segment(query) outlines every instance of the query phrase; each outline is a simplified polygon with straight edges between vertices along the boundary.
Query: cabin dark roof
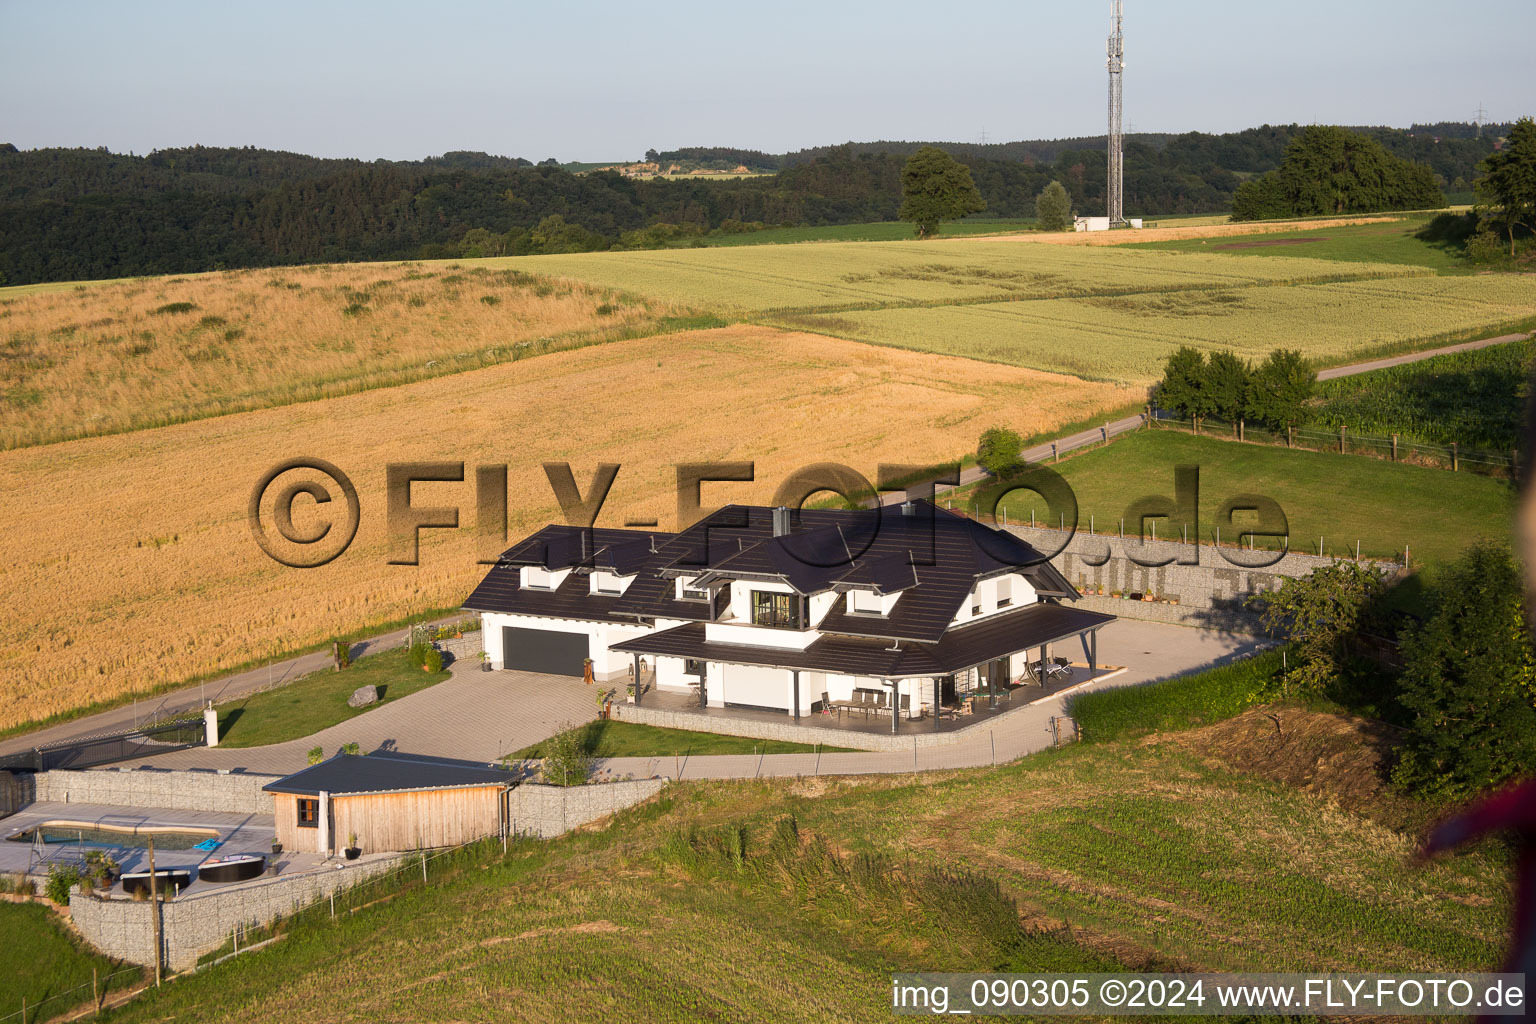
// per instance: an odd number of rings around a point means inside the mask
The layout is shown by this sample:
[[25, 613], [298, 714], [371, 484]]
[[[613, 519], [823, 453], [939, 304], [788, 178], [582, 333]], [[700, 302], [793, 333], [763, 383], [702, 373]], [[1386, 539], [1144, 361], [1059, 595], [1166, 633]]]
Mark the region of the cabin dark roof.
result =
[[[1076, 600], [1076, 591], [1042, 554], [1019, 537], [923, 502], [856, 510], [798, 510], [791, 513], [791, 532], [774, 536], [772, 508], [734, 505], [720, 509], [678, 534], [595, 528], [584, 543], [577, 527], [549, 526], [511, 548], [464, 603], [468, 609], [589, 620], [710, 620], [714, 603], [678, 600], [674, 578], [693, 577], [702, 587], [734, 579], [780, 580], [802, 594], [865, 588], [902, 594], [888, 616], [854, 615], [837, 606], [815, 627], [825, 632], [930, 642], [939, 641], [979, 580], [1016, 571], [1025, 577], [1042, 598]], [[634, 577], [622, 596], [592, 595], [580, 565], [583, 557], [626, 567]], [[578, 567], [555, 592], [517, 588], [517, 566]]]
[[361, 794], [480, 787], [495, 785], [513, 786], [516, 778], [506, 771], [470, 762], [395, 754], [348, 755], [340, 754], [262, 787], [268, 792], [313, 796], [323, 791], [335, 796]]
[[704, 623], [692, 623], [610, 646], [613, 651], [679, 657], [727, 663], [871, 676], [900, 677], [945, 674], [976, 666], [1009, 654], [1066, 639], [1112, 622], [1115, 616], [1043, 602], [989, 617], [949, 630], [938, 643], [891, 644], [888, 640], [832, 635], [823, 635], [802, 650], [709, 641]]

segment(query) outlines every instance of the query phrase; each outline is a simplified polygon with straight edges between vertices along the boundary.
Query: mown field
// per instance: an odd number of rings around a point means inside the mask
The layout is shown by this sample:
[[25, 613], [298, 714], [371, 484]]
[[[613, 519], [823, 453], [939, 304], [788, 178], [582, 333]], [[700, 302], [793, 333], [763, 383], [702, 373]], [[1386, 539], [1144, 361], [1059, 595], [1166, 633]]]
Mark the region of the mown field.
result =
[[[1326, 555], [1352, 555], [1359, 540], [1361, 554], [1398, 559], [1408, 547], [1414, 563], [1452, 558], [1478, 537], [1507, 538], [1516, 501], [1509, 482], [1484, 476], [1388, 462], [1361, 456], [1297, 450], [1227, 441], [1165, 429], [1139, 432], [1113, 441], [1110, 445], [1074, 456], [1052, 466], [1070, 483], [1079, 504], [1079, 529], [1088, 530], [1091, 518], [1099, 533], [1115, 532], [1130, 503], [1146, 495], [1174, 496], [1174, 468], [1192, 464], [1200, 468], [1200, 532], [1208, 543], [1215, 535], [1217, 513], [1226, 497], [1255, 492], [1274, 498], [1287, 513], [1292, 549], [1315, 554], [1321, 537]], [[1011, 523], [1027, 523], [1032, 514], [1045, 519], [1044, 501], [1022, 490], [1006, 497], [999, 505]], [[1168, 523], [1159, 520], [1158, 536], [1168, 538]], [[1223, 541], [1233, 541], [1227, 528]]]
[[90, 1005], [93, 968], [103, 992], [112, 996], [140, 982], [143, 971], [97, 954], [71, 933], [48, 905], [0, 901], [0, 949], [5, 950], [0, 971], [0, 1007], [18, 1023], [22, 1000], [28, 1005], [27, 1021], [48, 1020], [77, 1005]]
[[[568, 459], [583, 491], [595, 462], [623, 464], [599, 525], [652, 516], [666, 528], [675, 520], [675, 465], [681, 461], [755, 460], [756, 483], [706, 485], [704, 503], [767, 502], [790, 471], [820, 460], [844, 462], [872, 478], [879, 460], [933, 464], [970, 449], [981, 430], [1000, 420], [1034, 433], [1139, 399], [1130, 389], [962, 360], [745, 326], [592, 346], [385, 389], [146, 430], [0, 453], [6, 529], [0, 532], [0, 729], [326, 642], [331, 637], [434, 609], [456, 608], [482, 574], [474, 537], [474, 466], [508, 463], [510, 532], [514, 539], [560, 517], [540, 463]], [[348, 553], [318, 569], [289, 569], [261, 553], [246, 523], [246, 505], [260, 476], [280, 461], [302, 455], [324, 457], [351, 476], [359, 492], [362, 524]], [[421, 566], [388, 565], [384, 493], [386, 464], [417, 460], [465, 461], [467, 483], [418, 483], [411, 498], [418, 505], [457, 504], [464, 529], [422, 531]], [[295, 526], [310, 531], [341, 501], [321, 508], [301, 499]]]
[[889, 976], [893, 971], [1248, 970], [1479, 970], [1497, 963], [1511, 897], [1501, 857], [1488, 849], [1421, 866], [1412, 862], [1416, 839], [1318, 797], [1219, 767], [1189, 743], [1161, 742], [1074, 746], [997, 768], [911, 777], [674, 784], [659, 802], [621, 814], [607, 829], [484, 851], [353, 914], [348, 910], [386, 895], [383, 886], [342, 898], [334, 922], [324, 907], [287, 924], [277, 944], [151, 993], [113, 1016], [125, 1022], [188, 1018], [217, 1022], [270, 1020], [497, 1019], [510, 1011], [529, 1021], [867, 1021], [889, 1014]]
[[1427, 267], [1441, 273], [1470, 273], [1473, 269], [1455, 247], [1423, 242], [1415, 236], [1432, 218], [1425, 213], [1384, 222], [1290, 231], [1258, 233], [1217, 238], [1132, 243], [1131, 247], [1190, 253], [1216, 253], [1267, 258], [1290, 258], [1297, 257], [1355, 262], [1406, 264]]
[[666, 305], [617, 295], [605, 289], [472, 265], [426, 268], [410, 264], [316, 266], [133, 280], [45, 291], [0, 292], [0, 448], [162, 425], [391, 385], [637, 333], [653, 333], [669, 310]]
[[540, 275], [561, 276], [695, 308], [757, 316], [775, 314], [1088, 296], [1113, 296], [1195, 289], [1217, 289], [1329, 281], [1345, 277], [1370, 279], [1427, 273], [1399, 265], [1340, 266], [1336, 261], [1297, 259], [1260, 261], [1232, 259], [1220, 254], [1188, 254], [1118, 248], [1047, 247], [1016, 239], [940, 239], [928, 242], [834, 243], [812, 246], [746, 246], [716, 250], [668, 250], [505, 258], [484, 261], [487, 265], [515, 268]]
[[1358, 433], [1384, 436], [1399, 432], [1405, 440], [1506, 452], [1519, 447], [1524, 426], [1523, 410], [1536, 353], [1536, 342], [1527, 340], [1435, 357], [1418, 362], [1320, 382], [1312, 420], [1335, 429], [1342, 425]]
[[[699, 245], [710, 247], [723, 247], [839, 241], [895, 241], [912, 240], [915, 232], [913, 223], [899, 221], [840, 225], [773, 227], [757, 231], [702, 236], [680, 240], [677, 245], [684, 248]], [[972, 235], [1033, 230], [1034, 222], [1028, 220], [968, 219], [944, 224], [942, 230], [944, 237], [962, 237]]]
[[[1408, 278], [1182, 291], [1145, 291], [1129, 294], [772, 317], [778, 324], [876, 344], [932, 351], [1077, 375], [1089, 379], [1149, 383], [1158, 379], [1167, 355], [1183, 344], [1209, 351], [1230, 349], [1247, 358], [1261, 358], [1275, 347], [1295, 348], [1320, 365], [1335, 365], [1389, 352], [1420, 349], [1524, 326], [1536, 315], [1536, 285], [1519, 275]], [[1290, 264], [1289, 260], [1231, 260], [1248, 265]]]

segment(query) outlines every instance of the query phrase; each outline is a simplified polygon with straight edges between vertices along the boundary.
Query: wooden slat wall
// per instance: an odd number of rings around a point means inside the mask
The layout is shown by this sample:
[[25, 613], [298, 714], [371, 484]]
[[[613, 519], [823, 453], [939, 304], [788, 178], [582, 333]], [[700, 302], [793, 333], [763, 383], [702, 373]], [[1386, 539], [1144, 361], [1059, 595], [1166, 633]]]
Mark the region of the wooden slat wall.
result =
[[332, 797], [331, 810], [335, 821], [334, 833], [338, 847], [345, 847], [352, 833], [356, 833], [358, 845], [365, 853], [455, 846], [498, 831], [500, 823], [500, 794], [505, 787], [494, 785], [484, 787], [404, 793]]
[[293, 794], [274, 793], [275, 831], [279, 842], [283, 844], [285, 852], [300, 852], [313, 853], [320, 851], [320, 830], [316, 828], [302, 828], [297, 825], [297, 796]]

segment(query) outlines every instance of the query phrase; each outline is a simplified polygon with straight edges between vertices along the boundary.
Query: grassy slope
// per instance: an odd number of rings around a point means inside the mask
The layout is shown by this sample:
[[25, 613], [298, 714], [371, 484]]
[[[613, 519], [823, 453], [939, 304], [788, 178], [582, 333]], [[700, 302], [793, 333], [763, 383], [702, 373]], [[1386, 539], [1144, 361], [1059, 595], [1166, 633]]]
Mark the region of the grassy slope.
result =
[[[914, 226], [909, 222], [895, 221], [841, 225], [778, 227], [736, 234], [711, 235], [679, 240], [672, 248], [692, 248], [698, 243], [705, 247], [723, 247], [827, 241], [909, 241], [915, 237]], [[940, 238], [1033, 230], [1035, 221], [1027, 220], [979, 219], [948, 222], [941, 226]]]
[[[0, 1005], [7, 1014], [19, 1011], [23, 997], [29, 1006], [27, 1021], [46, 1019], [91, 999], [92, 968], [106, 987], [108, 976], [124, 967], [106, 957], [92, 953], [68, 932], [53, 912], [42, 904], [0, 902], [0, 950], [6, 951], [4, 969], [0, 969]], [[110, 991], [114, 992], [136, 982], [141, 972], [133, 970], [110, 981]], [[45, 999], [49, 1000], [38, 1015], [37, 1006]]]
[[226, 747], [252, 747], [301, 738], [371, 710], [379, 704], [359, 709], [348, 706], [347, 699], [360, 687], [371, 685], [380, 687], [380, 704], [388, 703], [447, 679], [449, 672], [428, 673], [409, 663], [403, 649], [388, 651], [359, 660], [341, 673], [328, 668], [308, 675], [282, 687], [219, 705], [220, 743]]
[[[1163, 430], [1140, 432], [1054, 465], [1073, 488], [1079, 504], [1079, 529], [1087, 529], [1092, 514], [1098, 532], [1114, 531], [1130, 502], [1145, 495], [1173, 495], [1173, 467], [1186, 463], [1200, 466], [1200, 536], [1212, 538], [1220, 505], [1228, 497], [1255, 492], [1275, 498], [1287, 514], [1294, 550], [1316, 552], [1319, 535], [1324, 538], [1326, 554], [1352, 553], [1357, 538], [1363, 555], [1400, 556], [1406, 542], [1415, 561], [1452, 558], [1478, 536], [1507, 536], [1514, 497], [1507, 483], [1483, 476], [1386, 462], [1366, 457], [1243, 444]], [[1033, 507], [1038, 518], [1045, 519], [1045, 502], [1028, 492], [1017, 492], [1000, 503], [1011, 523], [1028, 522]], [[1167, 536], [1167, 523], [1160, 523], [1160, 534]]]
[[[1065, 970], [1122, 965], [1244, 970], [1484, 970], [1496, 961], [1510, 894], [1496, 857], [1476, 852], [1423, 868], [1406, 866], [1415, 840], [1279, 784], [1221, 771], [1173, 744], [1079, 745], [993, 769], [899, 778], [677, 784], [659, 804], [624, 813], [608, 830], [488, 852], [455, 875], [334, 922], [324, 912], [305, 915], [277, 945], [149, 995], [118, 1016], [131, 1022], [186, 1015], [209, 1021], [268, 1020], [299, 1014], [336, 1021], [490, 1018], [515, 1002], [521, 1020], [868, 1020], [881, 1013], [891, 970]], [[378, 897], [369, 893], [348, 897], [339, 910]]]
[[[714, 754], [769, 754], [809, 752], [818, 749], [824, 752], [843, 752], [848, 748], [756, 739], [712, 733], [672, 729], [615, 721], [595, 721], [577, 728], [587, 754], [597, 758], [632, 756], [680, 756]], [[520, 750], [509, 756], [515, 758], [540, 758], [545, 756], [547, 741]]]
[[[1470, 273], [1473, 269], [1454, 248], [1419, 240], [1413, 236], [1431, 219], [1426, 214], [1395, 222], [1344, 226], [1319, 230], [1132, 244], [1131, 248], [1180, 252], [1218, 252], [1241, 256], [1276, 257], [1301, 257], [1352, 262], [1400, 264], [1426, 267], [1441, 273]], [[1271, 244], [1288, 239], [1300, 240], [1300, 244]], [[1266, 244], [1243, 247], [1256, 241]]]

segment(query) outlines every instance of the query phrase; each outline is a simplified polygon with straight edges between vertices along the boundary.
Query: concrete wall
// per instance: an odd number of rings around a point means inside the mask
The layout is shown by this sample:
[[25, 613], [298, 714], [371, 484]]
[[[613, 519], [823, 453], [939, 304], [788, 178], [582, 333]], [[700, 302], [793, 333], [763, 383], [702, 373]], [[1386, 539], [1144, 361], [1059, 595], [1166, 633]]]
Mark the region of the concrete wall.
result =
[[566, 787], [529, 783], [522, 783], [509, 794], [510, 824], [516, 834], [550, 838], [644, 801], [658, 793], [667, 782], [663, 779], [637, 780]]
[[172, 771], [140, 768], [129, 770], [52, 771], [36, 774], [33, 799], [40, 802], [81, 803], [251, 814], [273, 814], [273, 794], [261, 792], [261, 787], [274, 781], [278, 776], [243, 773], [224, 774], [201, 771]]
[[[1272, 566], [1251, 566], [1274, 557], [1272, 553], [1158, 541], [1142, 544], [1138, 539], [1075, 534], [1052, 562], [1074, 586], [1104, 586], [1104, 596], [1085, 596], [1077, 606], [1125, 617], [1250, 632], [1259, 631], [1258, 616], [1243, 606], [1250, 595], [1278, 588], [1284, 578], [1304, 577], [1320, 566], [1332, 565], [1334, 558], [1290, 552]], [[1009, 530], [1045, 552], [1060, 548], [1062, 534], [1056, 530], [1009, 526]], [[1125, 593], [1149, 591], [1161, 598], [1178, 598], [1178, 604], [1129, 601], [1108, 596], [1115, 588]], [[1383, 572], [1397, 572], [1400, 567], [1394, 563], [1375, 562]], [[1144, 564], [1173, 559], [1166, 565]]]
[[[162, 904], [162, 958], [171, 971], [190, 969], [201, 955], [221, 947], [235, 929], [262, 926], [394, 867], [401, 861], [398, 856], [354, 863], [344, 868], [284, 878], [265, 879], [218, 891], [185, 896]], [[69, 901], [72, 920], [92, 946], [111, 957], [151, 967], [154, 961], [152, 902], [120, 898], [106, 899], [74, 893]]]

